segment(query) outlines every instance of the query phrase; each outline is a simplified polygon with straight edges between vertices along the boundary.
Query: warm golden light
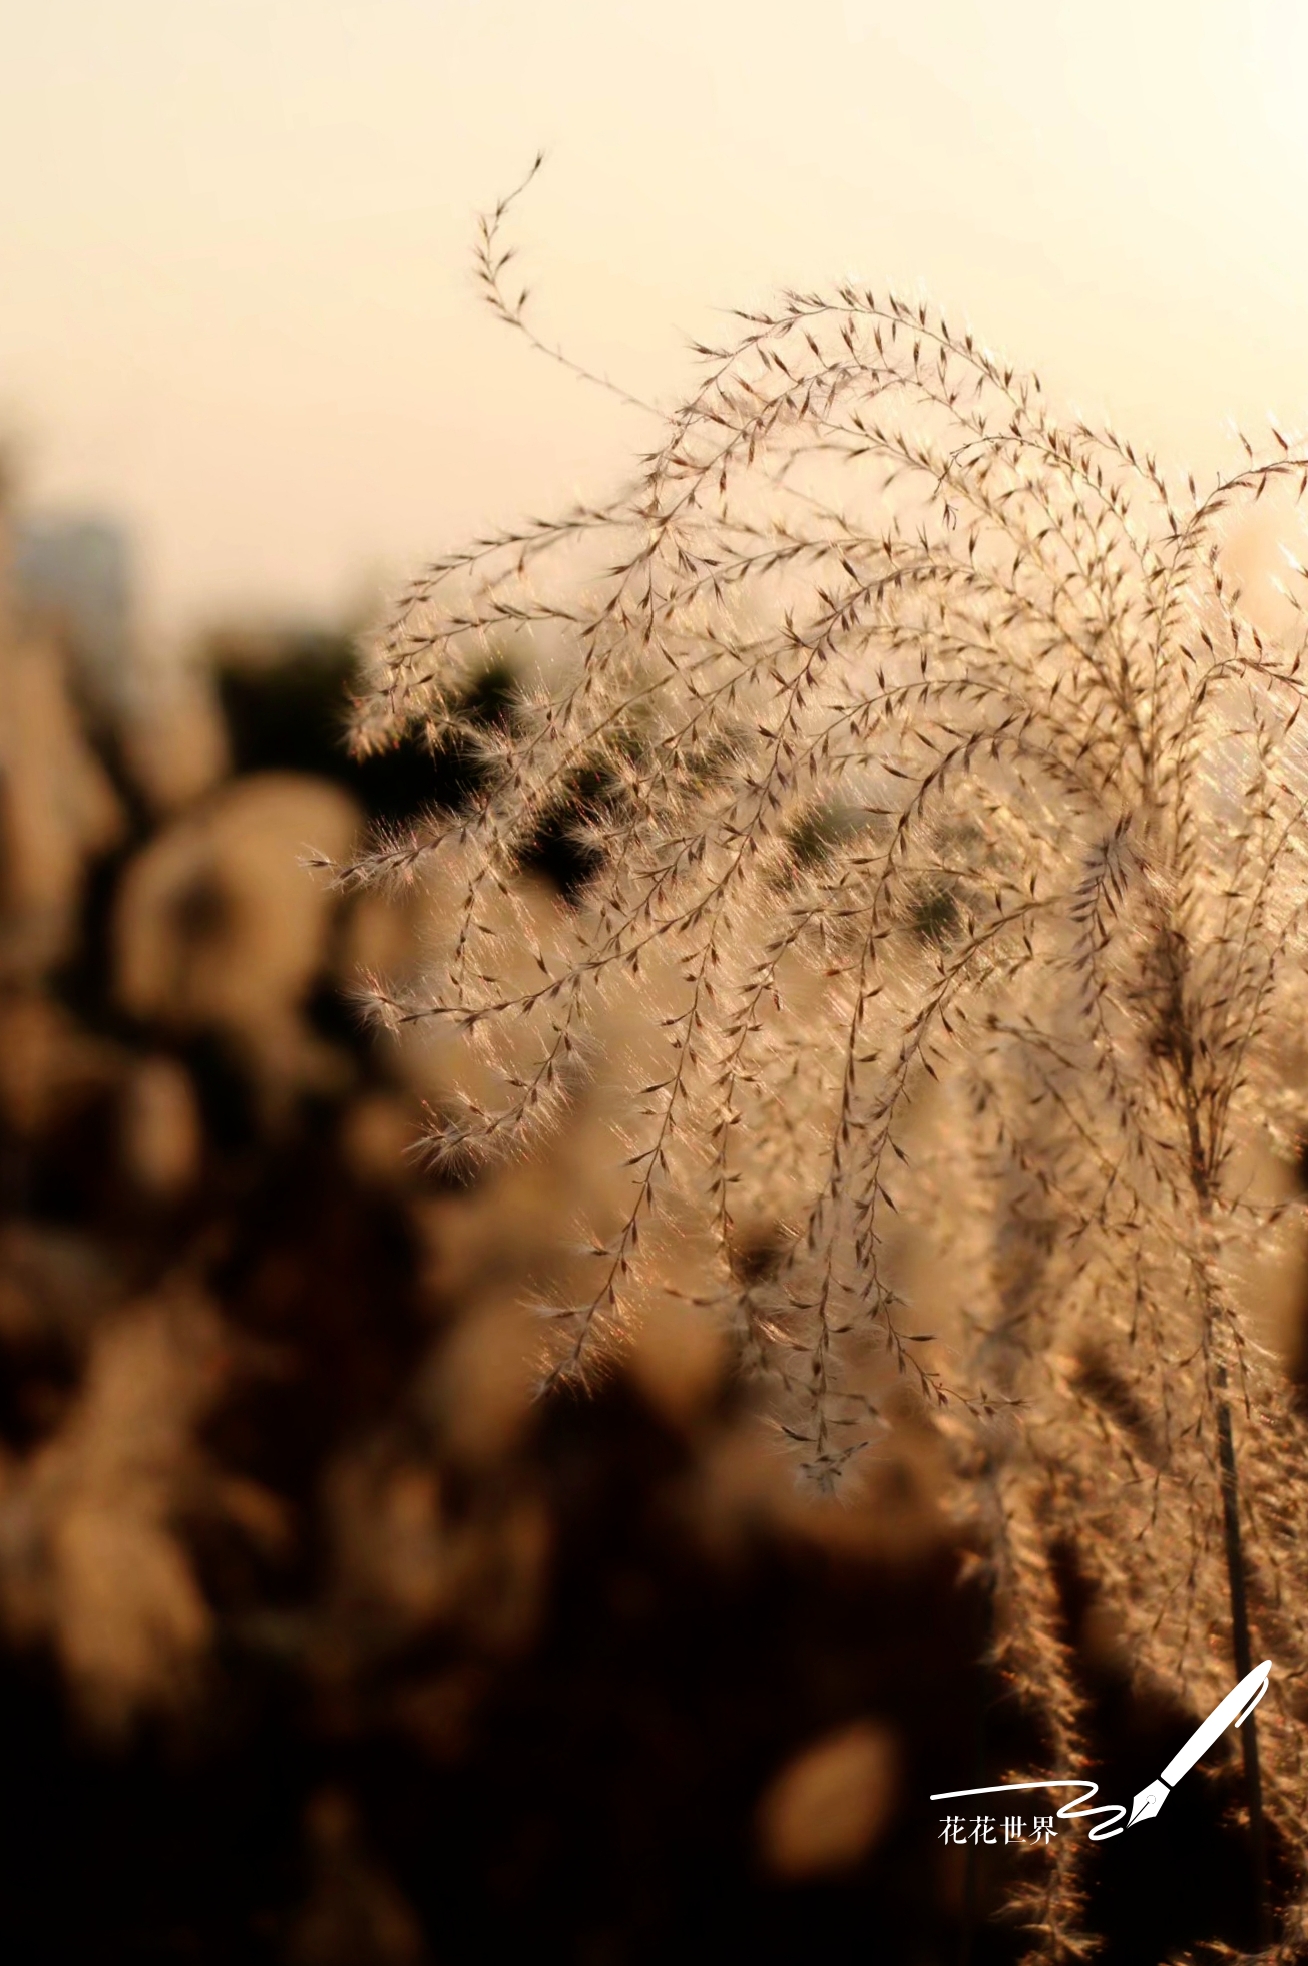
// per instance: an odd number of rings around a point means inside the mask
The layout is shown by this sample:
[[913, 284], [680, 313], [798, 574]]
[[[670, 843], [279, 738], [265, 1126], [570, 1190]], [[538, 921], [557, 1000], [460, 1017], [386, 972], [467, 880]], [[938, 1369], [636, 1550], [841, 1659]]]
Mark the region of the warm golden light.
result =
[[712, 335], [716, 309], [844, 276], [925, 289], [1019, 361], [1044, 365], [1050, 383], [1189, 464], [1225, 459], [1224, 420], [1308, 415], [1302, 329], [1308, 290], [1298, 247], [1308, 182], [1301, 109], [1308, 31], [1301, 9], [1282, 0], [1144, 8], [1112, 0], [1093, 12], [1011, 0], [986, 8], [939, 0], [909, 9], [872, 0], [815, 0], [801, 18], [775, 0], [644, 9], [481, 0], [165, 5], [162, 0], [60, 0], [11, 24], [0, 82], [0, 158], [13, 193], [1, 252], [0, 413], [24, 443], [31, 494], [49, 502], [123, 511], [140, 531], [152, 616], [166, 626], [235, 602], [332, 613], [380, 569], [398, 570], [498, 515], [604, 489], [628, 441], [623, 415], [499, 337], [475, 306], [467, 271], [472, 216], [514, 182], [539, 142], [551, 158], [524, 220], [526, 261], [548, 330], [639, 392], [669, 401], [686, 381], [682, 334]]

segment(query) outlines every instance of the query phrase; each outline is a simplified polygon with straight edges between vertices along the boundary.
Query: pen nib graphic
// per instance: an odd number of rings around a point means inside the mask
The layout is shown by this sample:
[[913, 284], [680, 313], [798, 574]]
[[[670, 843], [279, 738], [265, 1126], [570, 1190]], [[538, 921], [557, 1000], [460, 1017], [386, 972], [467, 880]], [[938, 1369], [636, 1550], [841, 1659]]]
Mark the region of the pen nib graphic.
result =
[[1139, 1822], [1146, 1821], [1158, 1815], [1170, 1792], [1169, 1785], [1159, 1778], [1139, 1792], [1134, 1798], [1127, 1827], [1133, 1826]]
[[1264, 1660], [1243, 1677], [1199, 1726], [1179, 1751], [1163, 1769], [1159, 1778], [1138, 1793], [1134, 1799], [1127, 1827], [1152, 1819], [1158, 1815], [1171, 1790], [1231, 1724], [1241, 1727], [1264, 1697], [1272, 1669], [1270, 1661]]

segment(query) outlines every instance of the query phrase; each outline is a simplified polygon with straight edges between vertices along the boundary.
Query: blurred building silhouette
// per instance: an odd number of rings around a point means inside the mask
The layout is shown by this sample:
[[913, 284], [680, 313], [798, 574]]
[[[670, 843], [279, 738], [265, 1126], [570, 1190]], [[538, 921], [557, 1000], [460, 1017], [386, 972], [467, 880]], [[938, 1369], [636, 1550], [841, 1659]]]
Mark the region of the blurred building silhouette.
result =
[[131, 544], [124, 528], [106, 516], [87, 515], [17, 519], [13, 525], [12, 572], [16, 600], [22, 613], [58, 631], [87, 691], [102, 703], [114, 703], [126, 687], [133, 656], [133, 577]]
[[[70, 947], [87, 863], [110, 850], [122, 833], [123, 815], [112, 785], [85, 736], [70, 683], [79, 664], [71, 642], [74, 623], [72, 607], [66, 613], [67, 629], [57, 624], [53, 607], [33, 603], [31, 543], [20, 545], [19, 529], [0, 484], [0, 980], [36, 973], [62, 957]], [[107, 632], [87, 647], [86, 660], [112, 660]], [[93, 616], [94, 583], [88, 573], [81, 586], [79, 604], [88, 620]], [[47, 593], [53, 593], [57, 556], [45, 556]], [[112, 557], [106, 552], [102, 572], [107, 573]]]

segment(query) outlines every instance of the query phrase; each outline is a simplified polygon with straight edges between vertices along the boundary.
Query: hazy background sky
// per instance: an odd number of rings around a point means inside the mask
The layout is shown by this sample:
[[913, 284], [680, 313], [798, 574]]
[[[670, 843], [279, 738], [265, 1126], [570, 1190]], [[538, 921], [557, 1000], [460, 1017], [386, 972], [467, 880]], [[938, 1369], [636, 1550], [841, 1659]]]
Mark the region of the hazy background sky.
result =
[[1107, 414], [1170, 457], [1208, 469], [1230, 457], [1229, 419], [1308, 425], [1308, 6], [1301, 0], [920, 0], [913, 6], [870, 0], [649, 0], [45, 0], [38, 6], [6, 0], [0, 79], [0, 430], [17, 439], [27, 504], [121, 513], [137, 537], [148, 624], [167, 638], [208, 617], [263, 611], [329, 617], [376, 581], [478, 529], [604, 491], [654, 435], [650, 422], [556, 372], [478, 308], [469, 272], [474, 215], [515, 182], [542, 143], [550, 158], [517, 216], [541, 331], [641, 392], [671, 403], [694, 375], [683, 339], [724, 331], [715, 309], [763, 301], [779, 286], [860, 282], [925, 290], [1088, 414]]

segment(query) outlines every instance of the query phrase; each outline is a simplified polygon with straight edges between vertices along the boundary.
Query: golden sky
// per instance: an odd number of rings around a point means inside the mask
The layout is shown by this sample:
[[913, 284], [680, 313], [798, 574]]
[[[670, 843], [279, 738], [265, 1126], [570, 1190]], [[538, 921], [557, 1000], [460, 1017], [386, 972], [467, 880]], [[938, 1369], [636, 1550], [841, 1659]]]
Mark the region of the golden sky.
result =
[[541, 144], [549, 159], [517, 215], [540, 330], [635, 390], [670, 405], [695, 377], [685, 338], [721, 338], [724, 308], [762, 303], [781, 285], [872, 284], [928, 293], [1010, 358], [1037, 367], [1054, 394], [1205, 471], [1234, 456], [1228, 425], [1308, 427], [1308, 0], [895, 0], [566, 0], [6, 0], [0, 83], [0, 429], [17, 438], [30, 504], [122, 513], [140, 542], [147, 623], [165, 638], [213, 614], [267, 610], [329, 617], [375, 580], [487, 527], [604, 492], [655, 434], [650, 421], [567, 379], [478, 309], [469, 272], [473, 215], [516, 181]]

